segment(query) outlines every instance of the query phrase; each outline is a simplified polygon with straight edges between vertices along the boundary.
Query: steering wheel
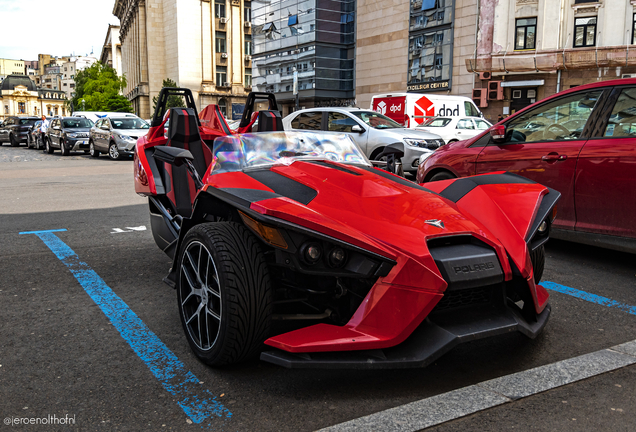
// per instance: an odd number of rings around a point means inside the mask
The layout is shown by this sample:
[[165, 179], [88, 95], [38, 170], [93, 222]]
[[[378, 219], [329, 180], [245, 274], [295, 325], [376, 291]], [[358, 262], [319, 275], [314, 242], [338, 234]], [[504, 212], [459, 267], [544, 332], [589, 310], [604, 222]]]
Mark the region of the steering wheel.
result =
[[[547, 136], [546, 137], [546, 133], [549, 133], [554, 135], [553, 139], [557, 137], [558, 136], [569, 136], [572, 132], [565, 127], [559, 124], [555, 123], [553, 123], [545, 128], [544, 131], [544, 139], [549, 138], [551, 137]], [[551, 129], [556, 129], [560, 132], [562, 132], [561, 135], [560, 133], [551, 131]]]

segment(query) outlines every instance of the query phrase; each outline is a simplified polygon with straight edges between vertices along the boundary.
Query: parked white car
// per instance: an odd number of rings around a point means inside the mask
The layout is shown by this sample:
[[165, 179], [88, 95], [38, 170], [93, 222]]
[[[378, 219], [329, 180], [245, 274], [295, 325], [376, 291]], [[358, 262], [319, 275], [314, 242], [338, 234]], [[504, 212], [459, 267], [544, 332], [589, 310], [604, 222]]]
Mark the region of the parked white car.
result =
[[397, 144], [403, 146], [404, 154], [402, 158], [402, 167], [405, 172], [415, 172], [419, 164], [420, 156], [424, 155], [428, 156], [445, 143], [438, 135], [415, 129], [408, 129], [389, 118], [377, 112], [358, 108], [311, 108], [297, 111], [292, 113], [283, 119], [284, 130], [303, 131], [319, 131], [326, 134], [345, 134], [351, 137], [365, 155], [372, 160], [378, 160], [386, 146]]
[[493, 125], [480, 117], [432, 117], [416, 127], [417, 130], [421, 130], [436, 134], [442, 137], [446, 144], [453, 142], [471, 138], [479, 134]]

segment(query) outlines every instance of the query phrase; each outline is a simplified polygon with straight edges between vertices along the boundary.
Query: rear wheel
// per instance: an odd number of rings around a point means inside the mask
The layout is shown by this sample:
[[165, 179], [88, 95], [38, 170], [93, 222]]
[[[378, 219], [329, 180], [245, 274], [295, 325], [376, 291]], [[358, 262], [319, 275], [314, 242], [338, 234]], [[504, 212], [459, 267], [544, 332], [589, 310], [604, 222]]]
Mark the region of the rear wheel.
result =
[[272, 288], [268, 270], [259, 240], [242, 225], [228, 222], [203, 223], [190, 230], [185, 237], [178, 259], [177, 297], [182, 324], [189, 345], [199, 359], [209, 365], [218, 366], [239, 362], [255, 354], [269, 334], [272, 310]]
[[544, 271], [545, 263], [545, 250], [543, 245], [530, 252], [530, 256], [533, 267], [533, 271], [535, 283], [538, 284], [542, 277]]
[[45, 139], [45, 149], [46, 153], [51, 154], [55, 151], [54, 150], [51, 146], [50, 139], [46, 138]]
[[453, 179], [457, 178], [454, 175], [447, 171], [442, 171], [433, 175], [429, 181], [430, 182], [438, 181], [443, 180]]

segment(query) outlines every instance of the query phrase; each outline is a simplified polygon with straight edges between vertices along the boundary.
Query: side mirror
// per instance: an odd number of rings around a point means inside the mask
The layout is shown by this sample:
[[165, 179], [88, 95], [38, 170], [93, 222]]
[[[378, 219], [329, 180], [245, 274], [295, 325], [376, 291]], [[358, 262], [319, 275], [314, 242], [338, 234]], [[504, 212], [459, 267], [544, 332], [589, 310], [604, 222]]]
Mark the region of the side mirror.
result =
[[500, 125], [496, 125], [491, 127], [489, 131], [490, 134], [493, 142], [496, 143], [504, 143], [506, 140], [506, 126], [502, 124]]
[[189, 150], [166, 146], [154, 146], [154, 158], [161, 161], [177, 166], [181, 166], [185, 161], [192, 161], [194, 158]]
[[362, 127], [358, 125], [353, 125], [351, 129], [352, 132], [360, 133], [364, 133], [366, 131]]

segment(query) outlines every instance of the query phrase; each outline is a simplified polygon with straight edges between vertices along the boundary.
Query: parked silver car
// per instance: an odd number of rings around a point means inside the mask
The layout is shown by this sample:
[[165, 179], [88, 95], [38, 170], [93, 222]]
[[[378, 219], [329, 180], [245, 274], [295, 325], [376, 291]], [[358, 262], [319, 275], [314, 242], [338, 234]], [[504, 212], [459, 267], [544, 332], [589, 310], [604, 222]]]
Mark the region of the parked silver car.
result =
[[407, 172], [416, 172], [421, 156], [431, 154], [444, 143], [440, 136], [426, 132], [405, 128], [391, 119], [375, 111], [356, 108], [330, 108], [313, 108], [296, 111], [283, 119], [284, 130], [307, 131], [316, 130], [349, 135], [358, 146], [371, 160], [377, 160], [386, 147], [397, 143], [403, 146], [402, 169]]
[[102, 153], [107, 153], [111, 159], [116, 160], [125, 155], [132, 155], [138, 138], [147, 134], [150, 125], [140, 118], [128, 114], [125, 116], [115, 116], [103, 118], [97, 121], [90, 132], [89, 145], [89, 152], [93, 157], [97, 157]]

